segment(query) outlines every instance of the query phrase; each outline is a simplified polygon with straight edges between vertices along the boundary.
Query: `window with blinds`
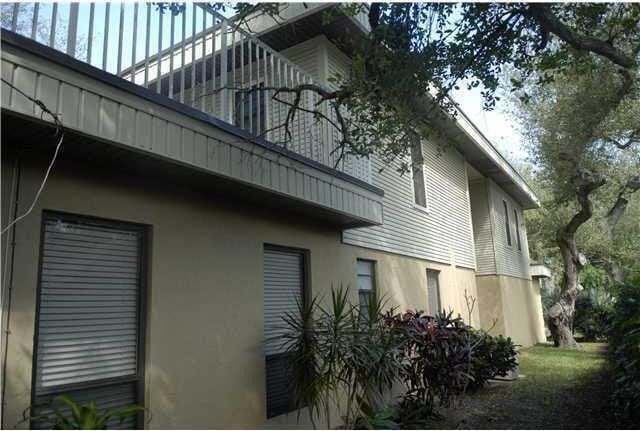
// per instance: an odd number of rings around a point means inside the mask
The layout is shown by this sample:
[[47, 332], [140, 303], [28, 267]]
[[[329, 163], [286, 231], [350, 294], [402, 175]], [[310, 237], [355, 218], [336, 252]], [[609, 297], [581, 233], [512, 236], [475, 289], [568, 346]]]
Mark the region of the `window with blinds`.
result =
[[434, 317], [438, 312], [442, 310], [441, 305], [440, 298], [439, 271], [430, 269], [427, 269], [427, 299], [428, 313]]
[[[35, 346], [34, 404], [46, 403], [61, 394], [69, 395], [78, 401], [96, 401], [99, 410], [142, 403], [143, 365], [140, 360], [143, 346], [142, 315], [142, 268], [144, 228], [140, 226], [100, 221], [79, 217], [46, 213], [43, 222], [43, 227], [36, 342]], [[137, 423], [134, 419], [121, 425], [126, 428], [136, 427]], [[31, 424], [40, 427], [48, 424]]]
[[305, 285], [305, 253], [301, 251], [277, 247], [265, 246], [264, 253], [264, 346], [266, 373], [266, 388], [267, 418], [293, 411], [293, 404], [290, 395], [288, 375], [288, 357], [285, 351], [282, 335], [287, 329], [282, 318], [288, 313], [298, 313], [298, 303], [304, 299]]
[[360, 314], [362, 316], [368, 316], [370, 304], [375, 295], [375, 262], [369, 260], [357, 259], [357, 278]]

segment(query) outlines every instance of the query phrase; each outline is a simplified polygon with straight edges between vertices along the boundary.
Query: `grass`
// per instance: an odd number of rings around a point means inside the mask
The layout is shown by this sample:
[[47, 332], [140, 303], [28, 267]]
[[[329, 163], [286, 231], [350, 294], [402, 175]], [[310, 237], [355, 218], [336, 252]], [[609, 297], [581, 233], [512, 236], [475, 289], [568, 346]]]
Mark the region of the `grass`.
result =
[[611, 420], [608, 405], [610, 382], [605, 354], [606, 345], [598, 343], [582, 343], [578, 349], [571, 350], [554, 348], [550, 345], [540, 345], [523, 350], [519, 353], [520, 379], [510, 382], [492, 382], [479, 392], [463, 397], [456, 407], [442, 410], [445, 419], [435, 421], [428, 427], [444, 429], [609, 429], [617, 426]]

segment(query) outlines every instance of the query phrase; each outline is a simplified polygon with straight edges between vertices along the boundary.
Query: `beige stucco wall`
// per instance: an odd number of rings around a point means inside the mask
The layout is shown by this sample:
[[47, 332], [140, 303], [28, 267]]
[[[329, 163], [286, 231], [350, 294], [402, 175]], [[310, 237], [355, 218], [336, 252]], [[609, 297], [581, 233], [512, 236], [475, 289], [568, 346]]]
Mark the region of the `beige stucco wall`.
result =
[[[310, 272], [312, 293], [327, 293], [332, 285], [356, 285], [356, 258], [377, 259], [378, 287], [392, 299], [390, 305], [421, 308], [426, 305], [426, 267], [441, 269], [442, 304], [466, 315], [462, 293], [466, 287], [470, 295], [476, 295], [474, 272], [341, 244], [339, 229], [264, 210], [257, 204], [233, 204], [206, 193], [171, 184], [171, 180], [145, 179], [143, 171], [137, 176], [66, 160], [63, 153], [33, 213], [18, 224], [16, 230], [15, 260], [7, 361], [4, 426], [11, 429], [21, 418], [22, 412], [30, 404], [32, 360], [41, 217], [44, 209], [146, 224], [152, 227], [149, 263], [146, 364], [146, 402], [152, 414], [151, 428], [252, 428], [265, 426], [264, 360], [261, 343], [263, 335], [262, 254], [265, 243], [309, 249], [311, 253]], [[28, 207], [42, 178], [48, 159], [23, 161], [20, 181], [20, 213]], [[11, 181], [13, 158], [2, 154], [2, 182]], [[295, 423], [295, 414], [285, 418], [277, 418], [268, 425]], [[2, 205], [7, 207], [10, 195], [2, 195]], [[474, 320], [479, 320], [477, 305]]]
[[485, 329], [491, 328], [492, 333], [510, 336], [517, 343], [524, 347], [530, 346], [545, 341], [541, 300], [539, 286], [531, 280], [508, 276], [487, 275], [476, 277], [481, 327]]

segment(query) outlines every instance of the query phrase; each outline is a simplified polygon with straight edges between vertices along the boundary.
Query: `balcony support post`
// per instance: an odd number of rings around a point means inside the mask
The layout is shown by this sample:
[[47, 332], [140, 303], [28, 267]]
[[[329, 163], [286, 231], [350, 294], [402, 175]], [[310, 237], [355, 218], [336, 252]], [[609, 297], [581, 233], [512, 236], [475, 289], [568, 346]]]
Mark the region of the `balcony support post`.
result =
[[77, 35], [78, 17], [79, 7], [79, 3], [75, 2], [70, 4], [69, 11], [68, 33], [67, 36], [67, 54], [70, 56], [75, 58], [76, 51]]
[[228, 85], [228, 60], [227, 43], [228, 21], [223, 18], [221, 25], [221, 61], [220, 74], [221, 96], [221, 109], [222, 118], [229, 123], [233, 123], [230, 106], [230, 99], [232, 94], [227, 87]]

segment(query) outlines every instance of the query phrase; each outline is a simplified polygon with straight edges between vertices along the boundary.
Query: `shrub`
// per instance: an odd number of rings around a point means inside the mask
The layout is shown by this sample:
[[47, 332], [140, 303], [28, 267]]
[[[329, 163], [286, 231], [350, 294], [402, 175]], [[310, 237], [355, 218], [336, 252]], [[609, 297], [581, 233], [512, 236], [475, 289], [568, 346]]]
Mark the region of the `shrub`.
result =
[[399, 331], [402, 356], [402, 379], [406, 387], [400, 405], [405, 420], [410, 422], [433, 414], [436, 398], [440, 405], [448, 406], [453, 398], [465, 391], [469, 378], [470, 356], [471, 350], [468, 337], [468, 330], [461, 318], [452, 318], [452, 313], [440, 313], [434, 317], [425, 315], [418, 311], [408, 311], [402, 314], [394, 314], [389, 311], [385, 317], [386, 324]]
[[490, 379], [500, 375], [505, 375], [517, 365], [515, 346], [511, 339], [500, 336], [494, 337], [482, 331], [475, 330], [468, 326], [459, 318], [452, 318], [452, 313], [440, 313], [434, 317], [424, 315], [419, 312], [409, 311], [403, 314], [393, 315], [388, 313], [385, 319], [389, 325], [401, 331], [402, 361], [403, 365], [402, 374], [407, 390], [402, 398], [401, 405], [405, 420], [410, 422], [435, 414], [435, 403], [446, 406], [450, 405], [452, 400], [470, 388], [479, 389]]
[[620, 288], [615, 305], [609, 335], [609, 342], [613, 360], [614, 372], [614, 390], [612, 395], [614, 411], [619, 418], [632, 424], [640, 424], [640, 278], [633, 283], [628, 284]]
[[[346, 396], [342, 414], [344, 428], [393, 428], [399, 420], [405, 425], [420, 423], [425, 418], [436, 415], [435, 406], [447, 406], [470, 387], [479, 388], [496, 375], [504, 375], [516, 365], [514, 344], [507, 338], [491, 336], [466, 325], [460, 317], [452, 318], [452, 312], [429, 316], [419, 311], [409, 311], [397, 314], [393, 309], [382, 315], [383, 302], [375, 298], [371, 301], [369, 313], [361, 313], [358, 306], [349, 303], [347, 289], [332, 290], [330, 305], [324, 308], [316, 298], [299, 305], [298, 313], [288, 313], [283, 319], [287, 329], [281, 339], [290, 359], [289, 373], [292, 395], [298, 407], [307, 406], [313, 420], [339, 404], [335, 401]], [[384, 404], [384, 395], [397, 382], [402, 382], [405, 387], [397, 411]]]
[[582, 335], [584, 341], [596, 341], [606, 338], [613, 311], [613, 304], [610, 302], [599, 301], [593, 298], [590, 292], [583, 292], [576, 298], [575, 307], [574, 330], [578, 332]]
[[518, 365], [516, 358], [517, 357], [516, 346], [509, 337], [505, 337], [501, 335], [495, 336], [490, 335], [483, 331], [473, 330], [472, 335], [473, 345], [471, 373], [473, 377], [469, 384], [470, 389], [476, 390], [484, 386], [488, 380], [500, 376], [505, 376]]
[[348, 289], [341, 288], [336, 290], [332, 289], [330, 307], [324, 308], [316, 298], [299, 305], [297, 314], [289, 313], [283, 318], [287, 330], [281, 339], [290, 359], [289, 371], [291, 388], [295, 404], [299, 407], [306, 406], [309, 410], [312, 421], [330, 409], [342, 395], [347, 394], [342, 417], [346, 428], [354, 427], [356, 420], [365, 420], [373, 426], [390, 419], [383, 412], [382, 394], [390, 390], [400, 373], [400, 365], [395, 332], [383, 323], [380, 317], [383, 302], [372, 298], [368, 315], [363, 315], [358, 306], [350, 303], [348, 299]]

